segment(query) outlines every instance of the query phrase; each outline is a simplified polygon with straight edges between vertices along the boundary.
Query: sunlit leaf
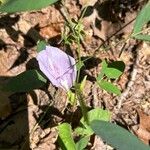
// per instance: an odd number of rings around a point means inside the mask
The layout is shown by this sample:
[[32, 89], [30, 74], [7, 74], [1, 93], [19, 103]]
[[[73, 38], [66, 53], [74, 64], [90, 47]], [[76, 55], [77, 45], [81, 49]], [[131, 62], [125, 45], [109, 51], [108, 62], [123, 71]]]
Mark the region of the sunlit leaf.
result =
[[105, 68], [104, 73], [108, 78], [117, 79], [123, 72], [125, 68], [125, 65], [123, 61], [114, 61], [114, 62], [107, 64], [109, 65]]
[[[88, 128], [82, 127], [77, 127], [74, 131], [77, 135], [88, 136], [92, 135], [93, 133], [93, 132], [89, 126]], [[85, 126], [86, 126], [86, 125], [85, 124]]]
[[[90, 110], [87, 115], [88, 116], [88, 120], [90, 124], [93, 120], [100, 120], [109, 121], [110, 119], [111, 114], [110, 113], [109, 111], [98, 108], [96, 108], [91, 110]], [[81, 118], [80, 123], [81, 123], [83, 127], [80, 127], [76, 128], [75, 132], [76, 130], [76, 134], [77, 133], [84, 136], [85, 135], [89, 136], [93, 134], [93, 131], [89, 125], [87, 125], [87, 124], [84, 120], [84, 118]]]
[[108, 65], [106, 61], [104, 59], [101, 64], [102, 66], [102, 68], [97, 78], [97, 81], [100, 81], [104, 75], [104, 73]]
[[150, 41], [150, 35], [143, 34], [143, 30], [142, 32], [144, 25], [146, 25], [150, 20], [150, 12], [149, 14], [150, 10], [150, 2], [148, 2], [145, 6], [140, 12], [137, 17], [135, 22], [133, 31], [132, 36], [133, 37], [137, 39], [148, 41]]
[[67, 96], [69, 101], [72, 105], [76, 104], [75, 92], [74, 94], [70, 89], [67, 93]]
[[84, 150], [88, 143], [89, 139], [89, 137], [84, 137], [80, 139], [76, 144], [76, 146], [77, 150]]
[[83, 61], [80, 61], [76, 63], [76, 66], [77, 70], [80, 70], [84, 65]]
[[150, 35], [146, 35], [140, 34], [136, 36], [134, 36], [136, 39], [146, 41], [150, 41]]
[[[97, 108], [90, 110], [88, 113], [88, 119], [89, 123], [93, 121], [94, 120], [100, 120], [109, 121], [110, 119], [110, 112], [109, 111], [98, 108]], [[85, 125], [84, 119], [82, 117], [80, 122], [84, 125]]]
[[58, 1], [59, 0], [5, 0], [0, 7], [0, 12], [5, 12], [10, 13], [17, 12], [26, 11], [37, 10], [45, 7]]
[[72, 136], [72, 132], [71, 125], [67, 123], [63, 123], [58, 126], [58, 131], [60, 139], [64, 146], [67, 150], [77, 150], [76, 147], [75, 143]]
[[122, 94], [121, 93], [118, 87], [109, 82], [108, 82], [104, 80], [100, 80], [102, 81], [98, 82], [98, 84], [100, 87], [108, 92], [113, 93], [118, 95]]
[[79, 87], [82, 92], [84, 89], [87, 77], [87, 76], [88, 75], [84, 76], [83, 80], [81, 82], [80, 87]]

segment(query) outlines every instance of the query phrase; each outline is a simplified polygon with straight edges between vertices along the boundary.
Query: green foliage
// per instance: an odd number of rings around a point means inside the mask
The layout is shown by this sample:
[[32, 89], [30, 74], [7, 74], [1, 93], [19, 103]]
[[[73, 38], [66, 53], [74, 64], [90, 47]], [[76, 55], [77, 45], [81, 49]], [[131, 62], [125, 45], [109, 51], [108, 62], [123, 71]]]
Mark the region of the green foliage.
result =
[[30, 71], [26, 71], [16, 76], [11, 78], [8, 82], [7, 84], [3, 85], [4, 86], [0, 89], [3, 91], [16, 92], [26, 92], [30, 91], [34, 89], [37, 89], [41, 87], [46, 84], [46, 79], [36, 70], [28, 70]]
[[120, 95], [121, 93], [118, 87], [111, 83], [104, 80], [100, 80], [102, 81], [98, 82], [98, 84], [100, 87], [108, 92], [113, 93], [117, 95]]
[[78, 87], [81, 92], [84, 90], [85, 85], [87, 77], [87, 75], [85, 76], [84, 77], [80, 84], [78, 84], [79, 86]]
[[70, 45], [74, 42], [78, 44], [79, 44], [78, 41], [83, 40], [84, 32], [84, 28], [82, 22], [80, 21], [71, 20], [70, 18], [66, 18], [67, 20], [66, 25], [64, 31], [61, 36], [61, 38], [65, 45]]
[[[72, 132], [71, 125], [67, 123], [63, 123], [58, 126], [59, 137], [61, 141], [61, 147], [65, 147], [64, 148], [64, 149], [71, 150], [77, 150], [76, 147], [75, 143], [72, 136]], [[63, 146], [62, 145], [63, 143]]]
[[97, 81], [99, 81], [103, 78], [104, 74], [105, 71], [108, 65], [106, 61], [104, 59], [101, 64], [102, 66], [101, 72], [100, 73], [97, 78]]
[[[107, 91], [108, 92], [113, 93], [118, 95], [122, 94], [121, 93], [118, 87], [113, 84], [112, 83], [107, 81], [107, 80], [112, 79], [116, 79], [120, 77], [120, 76], [123, 72], [125, 68], [125, 65], [123, 61], [114, 61], [110, 63], [107, 63], [104, 59], [102, 62], [102, 68], [100, 73], [97, 78], [97, 82], [100, 87], [101, 88]], [[102, 78], [106, 78], [105, 80]]]
[[107, 67], [104, 69], [104, 73], [108, 78], [115, 79], [119, 78], [120, 76], [123, 72], [125, 68], [125, 65], [123, 61], [115, 61], [111, 63], [108, 63]]
[[150, 3], [149, 1], [146, 5], [140, 12], [136, 19], [136, 21], [134, 25], [134, 29], [132, 34], [132, 38], [133, 37], [137, 39], [148, 41], [150, 41], [150, 35], [147, 35], [143, 34], [143, 30], [142, 32], [144, 25], [146, 25], [150, 20]]
[[150, 148], [141, 142], [137, 137], [133, 135], [123, 128], [117, 125], [104, 121], [103, 121], [96, 120], [91, 123], [91, 127], [96, 135], [100, 136], [103, 140], [107, 142], [107, 144], [109, 144], [118, 150], [150, 150]]
[[84, 137], [80, 139], [76, 144], [76, 149], [79, 150], [84, 150], [87, 145], [89, 141], [89, 137]]
[[[94, 120], [100, 120], [109, 121], [110, 119], [110, 113], [109, 111], [98, 108], [94, 108], [96, 109], [93, 109], [87, 113], [89, 123], [90, 123]], [[77, 134], [84, 136], [84, 135], [89, 136], [93, 134], [93, 132], [90, 126], [88, 125], [87, 124], [84, 120], [84, 118], [81, 118], [80, 122], [81, 126], [82, 127], [77, 127], [75, 131]]]
[[114, 79], [116, 79], [120, 77], [120, 76], [123, 72], [125, 68], [125, 65], [123, 61], [115, 61], [108, 63], [104, 60], [102, 62], [102, 68], [100, 73], [97, 78], [98, 80], [98, 81], [102, 79], [104, 75], [109, 78]]
[[73, 93], [70, 89], [67, 93], [67, 96], [69, 101], [71, 105], [74, 105], [76, 102], [75, 93]]
[[25, 11], [37, 10], [45, 7], [58, 1], [59, 0], [5, 0], [0, 7], [0, 12], [4, 12], [11, 13]]
[[[83, 127], [78, 127], [75, 129], [75, 133], [78, 135], [81, 135], [81, 139], [75, 144], [75, 143], [72, 136], [72, 132], [71, 125], [67, 123], [62, 123], [62, 124], [58, 126], [59, 138], [59, 143], [62, 149], [67, 150], [83, 150], [87, 145], [91, 134], [92, 136], [93, 132], [93, 131], [89, 125], [87, 125], [86, 120], [85, 122], [83, 116], [80, 121], [80, 123], [82, 126]], [[100, 120], [109, 121], [110, 119], [110, 112], [107, 112], [109, 111], [97, 108], [95, 109], [93, 109], [87, 113], [88, 118], [90, 123], [94, 120]]]
[[39, 52], [45, 49], [47, 44], [43, 39], [41, 42], [40, 40], [37, 44], [37, 52]]
[[85, 136], [91, 136], [93, 133], [92, 129], [90, 127], [84, 128], [86, 127], [78, 127], [75, 129], [75, 133], [78, 135]]
[[[109, 111], [98, 108], [96, 108], [91, 110], [87, 113], [88, 117], [89, 123], [93, 121], [94, 120], [100, 120], [109, 121], [110, 119], [110, 112]], [[82, 123], [85, 127], [86, 123], [82, 117], [80, 121], [81, 123], [81, 125]]]
[[76, 63], [76, 67], [78, 71], [79, 71], [84, 65], [83, 61], [79, 61]]

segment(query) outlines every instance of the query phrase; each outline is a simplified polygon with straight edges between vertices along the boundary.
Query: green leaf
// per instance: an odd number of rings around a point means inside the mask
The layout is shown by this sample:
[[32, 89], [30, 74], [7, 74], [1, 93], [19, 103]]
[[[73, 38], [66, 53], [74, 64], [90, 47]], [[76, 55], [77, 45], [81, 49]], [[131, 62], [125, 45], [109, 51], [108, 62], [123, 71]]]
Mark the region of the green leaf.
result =
[[148, 41], [150, 41], [150, 35], [148, 35], [141, 33], [144, 31], [142, 31], [145, 24], [147, 24], [150, 20], [150, 12], [149, 14], [150, 8], [150, 2], [148, 2], [145, 6], [140, 12], [137, 17], [135, 22], [133, 32], [131, 36], [137, 39]]
[[70, 89], [67, 93], [67, 96], [70, 103], [72, 105], [76, 104], [75, 92], [74, 94]]
[[[87, 114], [89, 123], [90, 123], [94, 120], [100, 120], [109, 121], [110, 119], [111, 114], [110, 113], [109, 111], [98, 108], [97, 108], [90, 110]], [[90, 126], [88, 125], [87, 124], [84, 120], [83, 116], [80, 121], [80, 122], [83, 126], [83, 128], [80, 127], [76, 128], [75, 132], [81, 135], [85, 135], [89, 136], [93, 134], [93, 132]]]
[[84, 137], [80, 139], [76, 144], [76, 149], [79, 150], [84, 150], [88, 143], [89, 139], [89, 137]]
[[[100, 120], [109, 121], [110, 119], [111, 114], [110, 113], [109, 111], [98, 108], [97, 108], [90, 110], [87, 114], [89, 123], [93, 121], [94, 120]], [[86, 124], [83, 118], [82, 117], [80, 121], [84, 126]]]
[[100, 73], [97, 78], [97, 81], [99, 81], [103, 78], [104, 74], [105, 71], [108, 65], [106, 61], [104, 59], [101, 64], [102, 64], [102, 68]]
[[76, 64], [77, 71], [79, 71], [84, 65], [83, 61], [78, 61]]
[[146, 41], [150, 41], [150, 35], [146, 35], [140, 34], [136, 36], [134, 36], [136, 39]]
[[104, 73], [108, 78], [117, 79], [123, 72], [125, 68], [125, 65], [123, 61], [115, 61], [113, 62], [108, 64], [107, 68], [105, 68]]
[[[82, 127], [77, 127], [74, 131], [77, 135], [88, 136], [92, 135], [93, 133], [92, 129], [90, 127], [86, 128]], [[86, 126], [86, 125], [85, 124], [85, 126]]]
[[141, 10], [136, 19], [134, 26], [133, 34], [131, 35], [135, 36], [134, 35], [139, 33], [139, 31], [140, 33], [144, 25], [150, 21], [150, 2], [148, 2], [142, 10]]
[[37, 51], [39, 52], [45, 49], [47, 44], [44, 40], [43, 41], [39, 41], [37, 45]]
[[101, 82], [97, 82], [100, 87], [108, 92], [113, 93], [118, 95], [122, 94], [121, 93], [117, 86], [116, 86], [111, 83], [104, 80], [99, 81]]
[[118, 150], [150, 150], [150, 147], [149, 147], [144, 144], [135, 136], [123, 128], [119, 126], [108, 122], [95, 120], [91, 123], [91, 127], [95, 133], [95, 134], [99, 136], [108, 144], [112, 146]]
[[46, 79], [39, 73], [38, 72], [37, 70], [28, 70], [30, 71], [26, 71], [16, 76], [11, 78], [8, 82], [7, 84], [3, 85], [4, 86], [0, 89], [3, 91], [16, 92], [27, 92], [32, 90], [35, 89], [42, 87], [46, 83]]
[[77, 150], [76, 147], [75, 143], [72, 136], [72, 130], [70, 124], [66, 123], [63, 123], [58, 126], [58, 130], [59, 136], [64, 146], [67, 150]]
[[45, 7], [58, 1], [59, 0], [5, 0], [0, 7], [0, 12], [4, 12], [11, 13], [25, 11], [38, 10]]
[[84, 76], [83, 80], [82, 80], [80, 85], [79, 88], [81, 92], [82, 92], [84, 88], [86, 83], [87, 76], [88, 75]]

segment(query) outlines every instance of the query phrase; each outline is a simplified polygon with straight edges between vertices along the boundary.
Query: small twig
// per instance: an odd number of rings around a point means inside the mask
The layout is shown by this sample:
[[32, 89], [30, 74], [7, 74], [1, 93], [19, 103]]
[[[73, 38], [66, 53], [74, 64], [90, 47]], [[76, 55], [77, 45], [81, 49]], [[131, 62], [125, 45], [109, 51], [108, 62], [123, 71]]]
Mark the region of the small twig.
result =
[[121, 107], [123, 102], [126, 98], [127, 97], [129, 92], [133, 85], [135, 80], [136, 80], [136, 76], [138, 72], [137, 66], [138, 62], [139, 58], [138, 60], [139, 56], [138, 58], [139, 55], [137, 51], [137, 55], [135, 59], [136, 59], [134, 64], [132, 73], [131, 74], [131, 78], [127, 85], [127, 87], [118, 99], [118, 104], [117, 108], [119, 111]]
[[133, 22], [136, 18], [136, 17], [130, 21], [121, 28], [114, 33], [104, 41], [103, 40], [102, 44], [100, 44], [98, 48], [97, 47], [96, 52], [99, 51], [100, 48], [104, 45], [105, 45], [106, 41], [107, 42], [114, 36], [127, 26]]
[[138, 68], [134, 67], [132, 72], [131, 75], [131, 80], [128, 82], [127, 87], [125, 90], [118, 99], [119, 103], [118, 101], [118, 109], [120, 109], [124, 100], [125, 100], [128, 95], [128, 94], [130, 90], [133, 85], [136, 78], [137, 73], [137, 69]]

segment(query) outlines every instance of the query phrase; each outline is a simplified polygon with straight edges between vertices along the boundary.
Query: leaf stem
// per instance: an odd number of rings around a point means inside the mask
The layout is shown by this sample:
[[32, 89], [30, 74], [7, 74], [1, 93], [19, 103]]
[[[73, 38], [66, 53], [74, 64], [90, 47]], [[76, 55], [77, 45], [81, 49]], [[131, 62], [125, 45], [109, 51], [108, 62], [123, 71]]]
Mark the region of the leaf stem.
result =
[[[83, 117], [86, 123], [89, 124], [87, 113], [87, 109], [85, 104], [82, 92], [79, 87], [78, 85], [79, 81], [80, 74], [80, 70], [79, 68], [77, 75], [77, 86], [75, 87], [77, 99], [78, 99], [81, 109]], [[80, 39], [78, 35], [77, 41], [78, 49], [77, 47], [78, 57], [79, 63], [81, 63], [82, 59], [81, 61], [80, 47]]]

